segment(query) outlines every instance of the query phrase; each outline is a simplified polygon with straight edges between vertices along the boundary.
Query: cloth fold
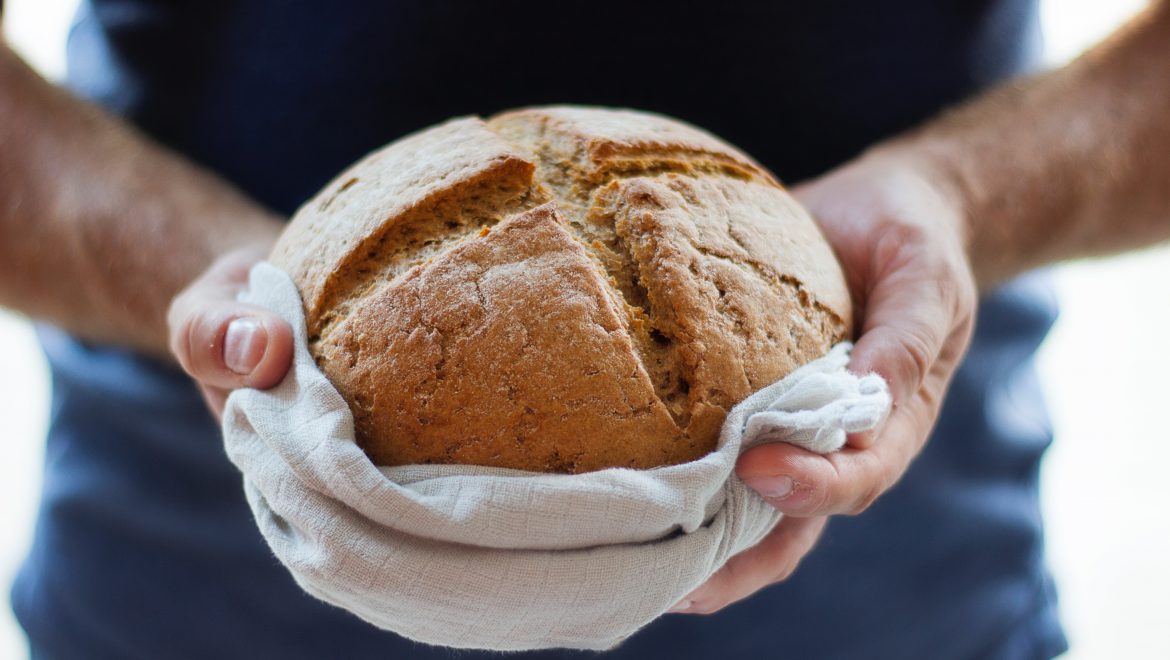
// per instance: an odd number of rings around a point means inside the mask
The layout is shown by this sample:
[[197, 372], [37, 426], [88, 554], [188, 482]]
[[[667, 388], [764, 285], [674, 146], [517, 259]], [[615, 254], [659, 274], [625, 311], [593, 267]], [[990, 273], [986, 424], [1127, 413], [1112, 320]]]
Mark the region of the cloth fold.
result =
[[294, 366], [282, 383], [267, 391], [239, 389], [229, 397], [223, 421], [227, 455], [243, 474], [245, 494], [263, 537], [303, 590], [381, 627], [423, 643], [462, 648], [517, 650], [560, 647], [602, 650], [613, 646], [660, 615], [725, 564], [730, 557], [754, 545], [779, 521], [780, 515], [734, 475], [738, 453], [758, 442], [785, 441], [822, 453], [839, 449], [848, 433], [875, 427], [891, 407], [886, 383], [877, 375], [858, 377], [846, 371], [850, 345], [844, 344], [741, 402], [728, 415], [716, 450], [694, 462], [648, 470], [610, 469], [578, 475], [541, 474], [509, 469], [454, 465], [374, 466], [355, 443], [352, 418], [344, 400], [317, 368], [308, 350], [301, 300], [288, 275], [265, 262], [254, 266], [242, 300], [269, 308], [290, 322], [295, 332]]

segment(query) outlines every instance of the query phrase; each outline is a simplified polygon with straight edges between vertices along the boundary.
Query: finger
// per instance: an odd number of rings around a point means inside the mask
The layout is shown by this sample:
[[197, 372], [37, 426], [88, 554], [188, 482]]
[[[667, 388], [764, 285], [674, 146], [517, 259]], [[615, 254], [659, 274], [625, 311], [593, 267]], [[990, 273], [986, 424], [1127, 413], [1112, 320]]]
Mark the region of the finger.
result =
[[[204, 385], [229, 389], [241, 387], [267, 388], [278, 384], [287, 372], [292, 360], [292, 330], [284, 320], [262, 308], [219, 298], [201, 296], [199, 290], [193, 287], [189, 294], [195, 298], [203, 298], [202, 302], [177, 303], [172, 322], [171, 348], [187, 373]], [[212, 285], [210, 296], [218, 295]]]
[[856, 373], [878, 373], [888, 382], [895, 405], [904, 403], [919, 390], [942, 350], [947, 338], [951, 334], [955, 317], [955, 283], [934, 268], [916, 266], [904, 268], [883, 278], [870, 293], [861, 335], [853, 350], [850, 367]]
[[786, 443], [776, 443], [758, 446], [746, 451], [737, 461], [737, 475], [773, 506], [786, 514], [804, 517], [840, 514], [856, 515], [869, 507], [878, 496], [892, 486], [905, 471], [927, 437], [937, 415], [939, 394], [944, 390], [950, 368], [940, 364], [930, 376], [921, 396], [915, 397], [892, 413], [875, 444], [867, 449], [847, 448], [829, 455], [819, 455]]
[[849, 433], [846, 437], [846, 446], [857, 449], [866, 449], [873, 446], [886, 422], [886, 419], [882, 418], [874, 429], [859, 432]]
[[796, 568], [803, 557], [812, 549], [825, 525], [826, 518], [790, 518], [786, 517], [758, 544], [733, 557], [705, 583], [682, 600], [670, 612], [678, 613], [709, 614], [749, 596], [764, 587], [787, 578]]

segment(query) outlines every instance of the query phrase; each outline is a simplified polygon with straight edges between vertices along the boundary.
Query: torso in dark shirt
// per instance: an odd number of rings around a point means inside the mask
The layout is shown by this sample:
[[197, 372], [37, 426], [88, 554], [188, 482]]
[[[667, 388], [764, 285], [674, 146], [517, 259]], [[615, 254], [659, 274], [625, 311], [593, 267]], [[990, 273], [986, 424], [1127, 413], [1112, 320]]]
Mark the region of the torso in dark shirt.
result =
[[[585, 103], [636, 107], [681, 117], [733, 141], [790, 183], [816, 174], [995, 82], [1024, 70], [1036, 55], [1036, 9], [1030, 0], [604, 2], [93, 0], [82, 11], [69, 45], [69, 84], [76, 92], [113, 110], [162, 142], [213, 169], [270, 207], [289, 213], [346, 164], [392, 139], [449, 117], [539, 103]], [[14, 606], [37, 651], [49, 657], [174, 658], [447, 657], [445, 652], [412, 645], [302, 594], [261, 541], [243, 500], [240, 477], [224, 456], [217, 429], [188, 380], [168, 368], [121, 351], [83, 345], [50, 329], [42, 330], [55, 386], [43, 505], [35, 545], [14, 589]], [[836, 519], [793, 579], [712, 617], [666, 616], [626, 642], [614, 658], [903, 658], [1046, 657], [1064, 647], [1043, 562], [1035, 474], [1050, 434], [1029, 360], [1055, 313], [1045, 285], [1036, 279], [1014, 283], [984, 302], [973, 350], [957, 376], [934, 437], [901, 483], [861, 517]]]

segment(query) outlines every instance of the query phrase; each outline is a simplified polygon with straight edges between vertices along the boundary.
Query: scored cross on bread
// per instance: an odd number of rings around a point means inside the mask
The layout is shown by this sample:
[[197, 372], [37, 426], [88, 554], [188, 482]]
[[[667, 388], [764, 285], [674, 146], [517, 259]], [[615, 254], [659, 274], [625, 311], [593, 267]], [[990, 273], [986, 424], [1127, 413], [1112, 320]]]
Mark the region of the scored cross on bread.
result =
[[293, 277], [304, 302], [311, 354], [351, 407], [358, 442], [376, 464], [455, 463], [574, 473], [613, 467], [648, 468], [693, 460], [714, 449], [726, 411], [745, 397], [822, 354], [851, 331], [851, 301], [838, 263], [810, 216], [763, 167], [717, 138], [676, 120], [642, 112], [552, 106], [447, 122], [392, 143], [350, 167], [297, 212], [270, 258]]

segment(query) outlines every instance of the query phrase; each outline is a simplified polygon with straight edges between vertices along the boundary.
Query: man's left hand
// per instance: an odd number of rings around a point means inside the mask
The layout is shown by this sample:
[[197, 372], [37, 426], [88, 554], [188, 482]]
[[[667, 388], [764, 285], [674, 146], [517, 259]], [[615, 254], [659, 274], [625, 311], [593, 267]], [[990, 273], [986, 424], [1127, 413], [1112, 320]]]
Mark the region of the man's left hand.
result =
[[793, 191], [812, 212], [841, 261], [857, 312], [859, 334], [849, 368], [859, 374], [875, 372], [887, 379], [895, 405], [888, 419], [875, 431], [850, 435], [846, 448], [824, 457], [782, 442], [756, 447], [742, 454], [737, 465], [737, 475], [786, 516], [758, 545], [732, 558], [721, 570], [676, 605], [671, 612], [712, 613], [790, 575], [815, 544], [830, 515], [859, 515], [898, 480], [924, 445], [936, 419], [949, 381], [970, 341], [977, 295], [965, 247], [965, 216], [956, 195], [934, 180], [931, 168], [906, 156], [874, 152]]

